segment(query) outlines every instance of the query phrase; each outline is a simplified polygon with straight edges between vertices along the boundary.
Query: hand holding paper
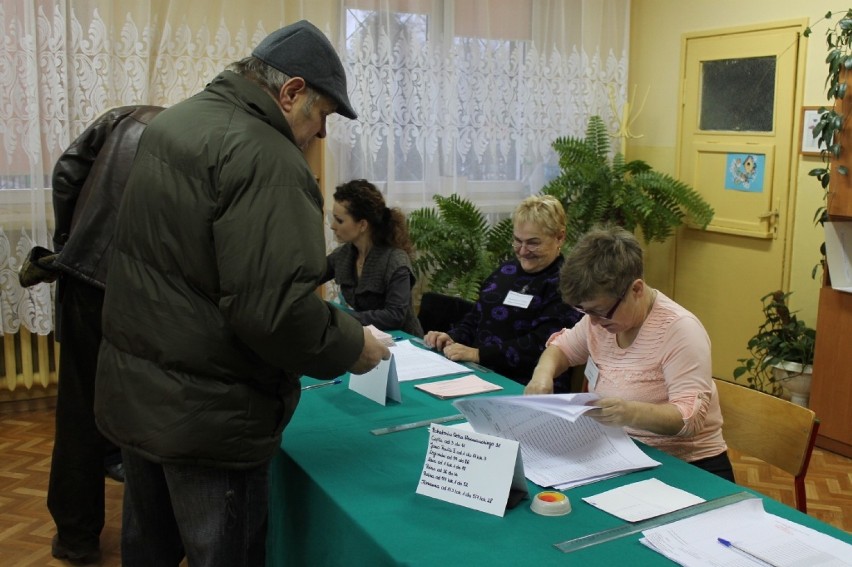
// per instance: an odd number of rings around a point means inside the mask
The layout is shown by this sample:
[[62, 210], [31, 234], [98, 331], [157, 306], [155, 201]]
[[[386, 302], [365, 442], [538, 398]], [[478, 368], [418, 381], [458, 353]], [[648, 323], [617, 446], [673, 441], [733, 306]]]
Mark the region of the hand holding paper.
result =
[[350, 369], [350, 372], [354, 374], [362, 374], [369, 371], [377, 366], [381, 360], [388, 360], [390, 357], [390, 351], [388, 347], [380, 343], [373, 335], [369, 329], [364, 327], [364, 346], [359, 358]]
[[365, 326], [371, 333], [379, 342], [385, 346], [390, 347], [394, 346], [394, 340], [393, 336], [377, 328], [373, 325]]

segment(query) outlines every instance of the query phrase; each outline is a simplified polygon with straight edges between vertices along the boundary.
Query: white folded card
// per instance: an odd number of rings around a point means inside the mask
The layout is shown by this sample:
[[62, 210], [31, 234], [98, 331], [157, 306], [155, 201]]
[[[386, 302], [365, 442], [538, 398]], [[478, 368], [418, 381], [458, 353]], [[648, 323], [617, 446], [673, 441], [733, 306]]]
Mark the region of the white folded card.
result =
[[382, 405], [386, 405], [388, 399], [397, 402], [402, 402], [394, 355], [392, 353], [390, 359], [381, 361], [379, 365], [372, 370], [362, 375], [350, 374], [349, 389], [354, 391]]
[[519, 442], [452, 427], [446, 427], [433, 423], [430, 427], [430, 434], [425, 461], [416, 493], [502, 517], [509, 501], [510, 493], [514, 489], [516, 499], [528, 496]]

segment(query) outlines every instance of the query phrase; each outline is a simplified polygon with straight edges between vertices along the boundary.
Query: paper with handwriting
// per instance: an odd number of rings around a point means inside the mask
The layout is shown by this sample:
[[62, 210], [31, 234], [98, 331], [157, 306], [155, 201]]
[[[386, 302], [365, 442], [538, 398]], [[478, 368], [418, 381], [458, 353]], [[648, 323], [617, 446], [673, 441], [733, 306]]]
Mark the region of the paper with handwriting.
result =
[[511, 489], [527, 492], [520, 449], [517, 442], [461, 429], [432, 424], [423, 468], [416, 493], [502, 517], [505, 513]]

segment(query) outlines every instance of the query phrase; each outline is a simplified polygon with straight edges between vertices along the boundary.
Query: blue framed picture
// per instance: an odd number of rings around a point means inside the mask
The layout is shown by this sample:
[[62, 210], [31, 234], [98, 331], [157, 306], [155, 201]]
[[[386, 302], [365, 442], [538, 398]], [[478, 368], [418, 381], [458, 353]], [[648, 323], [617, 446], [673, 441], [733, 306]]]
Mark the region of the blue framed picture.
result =
[[764, 186], [765, 154], [751, 154], [733, 153], [727, 155], [727, 166], [725, 178], [725, 189], [746, 192], [762, 193]]

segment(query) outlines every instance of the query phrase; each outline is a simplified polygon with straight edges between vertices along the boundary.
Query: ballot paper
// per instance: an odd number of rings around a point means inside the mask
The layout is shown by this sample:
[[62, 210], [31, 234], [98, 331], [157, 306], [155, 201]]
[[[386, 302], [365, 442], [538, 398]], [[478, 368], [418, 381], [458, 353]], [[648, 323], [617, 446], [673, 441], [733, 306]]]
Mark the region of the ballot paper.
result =
[[545, 487], [571, 487], [633, 471], [654, 467], [661, 464], [646, 455], [620, 427], [605, 426], [582, 414], [592, 408], [585, 403], [598, 397], [595, 393], [528, 396], [496, 396], [458, 400], [453, 403], [465, 416], [475, 431], [520, 442], [525, 474], [530, 481]]
[[502, 386], [496, 385], [472, 374], [467, 376], [422, 384], [415, 385], [415, 387], [441, 399], [446, 399], [502, 390]]
[[[852, 545], [833, 537], [764, 511], [761, 499], [754, 498], [726, 506], [645, 531], [640, 542], [684, 567], [706, 567], [724, 565], [748, 566], [766, 564], [779, 567], [852, 567]], [[719, 542], [719, 538], [725, 539], [737, 548], [727, 547]]]
[[655, 478], [651, 478], [619, 487], [599, 494], [583, 498], [587, 503], [629, 522], [635, 522], [658, 516], [704, 502], [702, 498], [680, 489], [669, 485]]
[[471, 373], [469, 368], [446, 358], [441, 354], [413, 345], [409, 340], [396, 342], [391, 351], [396, 359], [396, 368], [399, 382], [456, 374]]

